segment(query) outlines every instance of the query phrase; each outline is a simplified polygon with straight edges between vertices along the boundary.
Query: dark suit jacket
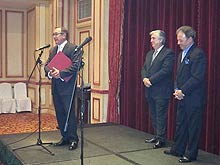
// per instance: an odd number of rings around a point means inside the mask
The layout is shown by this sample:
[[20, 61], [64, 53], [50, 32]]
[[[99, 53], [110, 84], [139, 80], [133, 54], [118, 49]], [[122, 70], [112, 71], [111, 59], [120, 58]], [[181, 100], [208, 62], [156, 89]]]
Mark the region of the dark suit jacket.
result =
[[206, 99], [205, 92], [205, 74], [207, 62], [204, 52], [194, 44], [189, 50], [182, 62], [181, 64], [182, 51], [178, 56], [177, 69], [175, 85], [175, 88], [180, 89], [181, 89], [185, 96], [183, 100], [187, 104], [195, 106], [201, 106], [201, 104], [203, 104]]
[[141, 73], [142, 81], [144, 77], [145, 78], [149, 78], [152, 84], [152, 86], [148, 88], [146, 86], [145, 91], [145, 93], [146, 97], [161, 98], [170, 98], [172, 94], [173, 90], [173, 74], [174, 58], [174, 54], [172, 50], [164, 46], [154, 60], [152, 64], [151, 65], [152, 57], [154, 51], [152, 50], [147, 53], [146, 57]]
[[[62, 78], [67, 77], [71, 75], [73, 75], [71, 79], [67, 82], [63, 82], [59, 79], [52, 78], [52, 94], [56, 94], [55, 93], [62, 95], [71, 95], [74, 85], [75, 82], [77, 77], [78, 65], [81, 60], [82, 55], [82, 51], [79, 51], [75, 53], [75, 48], [76, 50], [77, 46], [72, 44], [73, 43], [68, 42], [63, 49], [63, 51], [62, 52], [72, 60], [72, 65], [64, 70], [61, 70], [60, 74]], [[46, 76], [47, 76], [50, 69], [47, 66], [47, 65], [57, 53], [58, 46], [54, 46], [50, 51], [50, 54], [48, 59], [46, 63], [44, 69], [45, 67]]]

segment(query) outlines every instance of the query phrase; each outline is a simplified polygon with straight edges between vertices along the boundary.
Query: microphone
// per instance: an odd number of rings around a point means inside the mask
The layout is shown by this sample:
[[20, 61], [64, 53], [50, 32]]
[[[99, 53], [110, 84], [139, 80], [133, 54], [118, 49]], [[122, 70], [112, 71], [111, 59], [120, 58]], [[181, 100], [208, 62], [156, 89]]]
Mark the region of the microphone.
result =
[[83, 43], [78, 46], [75, 50], [75, 52], [76, 52], [81, 49], [81, 48], [92, 40], [92, 37], [90, 36], [86, 38]]
[[50, 47], [50, 44], [48, 44], [43, 46], [42, 46], [39, 48], [34, 51], [37, 51], [42, 50], [42, 49]]

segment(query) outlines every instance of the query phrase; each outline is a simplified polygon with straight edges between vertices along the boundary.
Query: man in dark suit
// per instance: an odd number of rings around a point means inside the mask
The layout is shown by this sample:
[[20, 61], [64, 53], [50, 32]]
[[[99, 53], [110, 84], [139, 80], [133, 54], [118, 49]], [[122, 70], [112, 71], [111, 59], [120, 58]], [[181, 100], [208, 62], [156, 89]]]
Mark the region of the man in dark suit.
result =
[[205, 101], [205, 74], [207, 62], [204, 52], [199, 48], [195, 45], [194, 41], [196, 37], [196, 33], [192, 27], [188, 26], [182, 26], [176, 32], [177, 36], [177, 40], [178, 44], [183, 51], [179, 55], [177, 65], [177, 69], [174, 95], [178, 102], [177, 107], [176, 126], [176, 130], [174, 139], [175, 143], [171, 148], [172, 149], [164, 151], [165, 154], [176, 156], [183, 156], [178, 162], [185, 163], [190, 162], [197, 159], [199, 142], [202, 125], [202, 117], [203, 109]]
[[[77, 123], [74, 110], [73, 101], [72, 104], [68, 122], [67, 129], [65, 132], [64, 130], [69, 110], [70, 102], [75, 100], [71, 98], [77, 78], [78, 66], [81, 60], [82, 53], [81, 51], [75, 52], [77, 46], [73, 44], [68, 41], [68, 30], [63, 27], [56, 27], [53, 33], [53, 37], [56, 44], [50, 51], [49, 57], [45, 65], [45, 70], [46, 74], [52, 81], [52, 92], [56, 115], [58, 124], [62, 137], [62, 138], [59, 142], [54, 144], [56, 146], [69, 145], [69, 150], [73, 150], [77, 148], [79, 139], [77, 133]], [[66, 55], [72, 62], [71, 66], [63, 70], [59, 70], [56, 68], [49, 69], [48, 64], [59, 51]], [[72, 75], [71, 79], [68, 82], [64, 81], [64, 78], [69, 76]]]
[[167, 114], [170, 97], [172, 96], [173, 84], [172, 86], [173, 78], [172, 80], [174, 61], [174, 55], [173, 51], [165, 46], [166, 36], [164, 31], [158, 30], [150, 32], [151, 40], [151, 44], [154, 50], [149, 51], [146, 56], [145, 62], [142, 68], [141, 74], [143, 82], [145, 86], [145, 96], [147, 100], [149, 107], [152, 123], [156, 136], [151, 139], [146, 139], [145, 142], [148, 143], [155, 143], [153, 147], [155, 149], [165, 146], [167, 129]]

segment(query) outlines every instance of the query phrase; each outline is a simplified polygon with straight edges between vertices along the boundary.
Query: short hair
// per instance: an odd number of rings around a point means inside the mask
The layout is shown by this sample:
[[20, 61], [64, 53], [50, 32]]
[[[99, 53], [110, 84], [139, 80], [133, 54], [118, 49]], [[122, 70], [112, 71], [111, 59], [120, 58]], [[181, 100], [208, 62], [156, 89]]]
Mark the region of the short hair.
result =
[[196, 36], [196, 32], [192, 27], [188, 26], [182, 26], [178, 28], [176, 32], [177, 35], [179, 32], [183, 32], [185, 34], [186, 38], [188, 38], [192, 37], [193, 41], [195, 40]]
[[56, 28], [54, 29], [59, 28], [61, 29], [61, 33], [65, 33], [66, 35], [66, 40], [70, 39], [69, 38], [69, 33], [68, 29], [62, 26], [61, 27], [57, 26], [58, 27], [54, 27]]
[[164, 31], [160, 30], [154, 30], [149, 33], [150, 36], [155, 33], [157, 34], [162, 41], [162, 44], [165, 45], [166, 41], [166, 33]]

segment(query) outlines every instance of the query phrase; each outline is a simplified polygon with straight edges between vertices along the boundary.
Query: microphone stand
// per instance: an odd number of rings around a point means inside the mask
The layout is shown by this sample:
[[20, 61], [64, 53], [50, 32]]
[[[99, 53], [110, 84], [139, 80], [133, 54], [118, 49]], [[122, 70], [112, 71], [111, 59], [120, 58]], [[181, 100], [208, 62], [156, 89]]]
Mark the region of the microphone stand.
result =
[[41, 73], [41, 69], [42, 63], [41, 59], [40, 59], [43, 53], [43, 50], [41, 50], [37, 59], [34, 67], [29, 77], [28, 82], [29, 84], [30, 78], [31, 78], [34, 71], [38, 64], [39, 64], [39, 82], [38, 91], [39, 89], [38, 99], [39, 103], [38, 101], [38, 131], [39, 129], [38, 133], [38, 137], [37, 142], [38, 143], [30, 145], [17, 148], [13, 149], [13, 151], [20, 149], [21, 149], [34, 146], [40, 146], [53, 156], [55, 155], [55, 154], [45, 147], [44, 144], [53, 144], [51, 143], [43, 143], [41, 139], [41, 78], [42, 80]]
[[[67, 130], [69, 119], [71, 109], [74, 96], [76, 87], [77, 76], [79, 71], [80, 71], [80, 68], [82, 68], [82, 74], [81, 81], [82, 79], [81, 86], [81, 106], [80, 117], [81, 125], [80, 123], [81, 133], [81, 157], [80, 155], [81, 161], [81, 165], [83, 165], [83, 148], [84, 142], [83, 125], [84, 109], [84, 94], [83, 96], [84, 88], [83, 71], [84, 62], [82, 61], [83, 57], [83, 52], [84, 54], [83, 50], [81, 56], [79, 60], [77, 69], [76, 76], [72, 93], [69, 107], [66, 121], [64, 131], [65, 133]], [[89, 37], [85, 39], [84, 42], [75, 49], [75, 53], [77, 53], [82, 47], [83, 49], [83, 46], [89, 43], [92, 39], [92, 37]]]
[[84, 92], [84, 80], [83, 75], [84, 63], [82, 60], [81, 65], [81, 74], [82, 72], [81, 79], [81, 87], [80, 85], [81, 93], [81, 103], [80, 116], [80, 120], [81, 136], [81, 157], [80, 155], [81, 161], [81, 165], [83, 165], [83, 161], [84, 153], [83, 155], [84, 151], [83, 153], [84, 149], [83, 151], [84, 146], [83, 148], [84, 144], [84, 130], [83, 132], [84, 128], [83, 130], [84, 126], [84, 117], [85, 107]]
[[68, 125], [71, 109], [73, 100], [75, 92], [76, 86], [77, 77], [78, 73], [80, 70], [81, 68], [82, 70], [81, 85], [80, 89], [81, 87], [81, 104], [80, 117], [80, 121], [81, 137], [81, 155], [80, 157], [81, 161], [81, 165], [83, 165], [83, 156], [84, 158], [83, 154], [84, 138], [83, 128], [84, 124], [83, 122], [84, 114], [84, 93], [83, 95], [84, 89], [84, 85], [83, 74], [83, 70], [84, 62], [82, 61], [83, 55], [83, 51], [81, 56], [82, 56], [79, 61], [78, 63], [78, 67], [75, 80], [73, 89], [72, 93], [69, 107], [66, 121], [64, 131], [65, 133], [67, 130]]

